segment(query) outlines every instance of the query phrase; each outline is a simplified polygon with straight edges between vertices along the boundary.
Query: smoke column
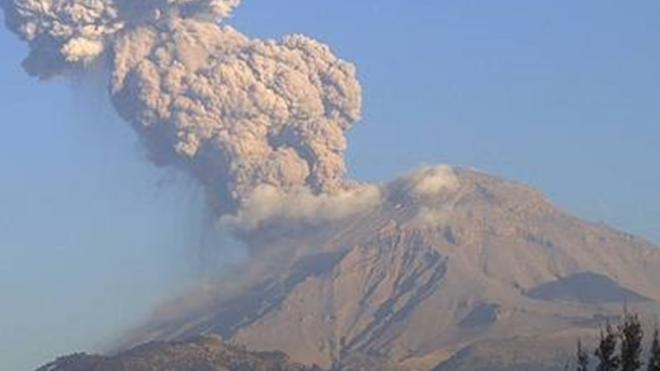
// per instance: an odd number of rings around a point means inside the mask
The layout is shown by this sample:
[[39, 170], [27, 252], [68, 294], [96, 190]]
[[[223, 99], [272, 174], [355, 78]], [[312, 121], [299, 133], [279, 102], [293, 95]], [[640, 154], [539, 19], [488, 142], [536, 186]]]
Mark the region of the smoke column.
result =
[[[230, 280], [203, 282], [177, 299], [160, 307], [148, 325], [125, 343], [131, 345], [159, 335], [161, 324], [203, 313], [258, 283], [275, 277], [301, 256], [320, 247], [313, 242], [333, 234], [332, 222], [351, 222], [348, 217], [380, 207], [396, 207], [408, 202], [424, 203], [437, 193], [455, 187], [458, 182], [452, 169], [445, 167], [423, 168], [385, 185], [362, 184], [346, 179], [345, 163], [346, 133], [361, 116], [361, 89], [354, 66], [336, 57], [326, 45], [301, 35], [286, 36], [280, 41], [252, 39], [224, 23], [241, 0], [0, 0], [7, 26], [29, 45], [29, 54], [22, 64], [27, 73], [42, 80], [58, 76], [68, 77], [101, 69], [109, 79], [107, 88], [116, 112], [134, 128], [154, 165], [176, 168], [191, 175], [204, 189], [214, 223], [219, 220], [220, 239], [211, 241], [210, 252], [226, 259], [221, 245], [236, 243], [248, 251], [248, 260]], [[442, 210], [429, 206], [421, 209], [418, 221], [431, 224], [443, 217]], [[282, 243], [273, 243], [274, 238], [282, 238]]]
[[343, 215], [351, 211], [328, 200], [335, 198], [345, 205], [353, 204], [354, 199], [376, 200], [377, 196], [370, 187], [351, 184], [345, 180], [346, 133], [361, 115], [361, 89], [354, 66], [337, 58], [327, 46], [301, 35], [286, 36], [280, 41], [251, 39], [223, 22], [239, 4], [240, 0], [0, 0], [7, 26], [29, 44], [30, 52], [22, 64], [28, 73], [41, 79], [79, 73], [92, 65], [107, 68], [110, 76], [109, 89], [114, 106], [121, 117], [132, 125], [147, 148], [150, 158], [156, 165], [176, 167], [190, 174], [203, 185], [210, 205], [218, 217], [230, 215], [237, 221], [246, 209], [254, 222], [258, 215], [271, 213], [268, 203], [282, 209], [282, 202], [297, 194], [316, 214], [318, 208]]

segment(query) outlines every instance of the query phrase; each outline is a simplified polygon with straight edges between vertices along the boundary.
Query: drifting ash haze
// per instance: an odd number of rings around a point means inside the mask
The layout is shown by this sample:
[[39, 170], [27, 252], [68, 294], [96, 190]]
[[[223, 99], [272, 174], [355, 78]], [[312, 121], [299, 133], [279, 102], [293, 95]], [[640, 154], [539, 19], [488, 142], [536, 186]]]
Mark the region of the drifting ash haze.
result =
[[[234, 0], [0, 0], [8, 27], [28, 43], [31, 51], [23, 64], [27, 72], [42, 79], [79, 73], [93, 65], [109, 69], [109, 92], [118, 114], [134, 127], [155, 165], [175, 167], [190, 174], [204, 187], [209, 205], [218, 220], [249, 247], [251, 257], [236, 279], [220, 286], [202, 287], [161, 310], [153, 320], [137, 332], [134, 341], [179, 339], [212, 333], [259, 350], [283, 350], [297, 361], [336, 369], [473, 370], [561, 370], [568, 353], [556, 353], [580, 335], [591, 334], [603, 317], [618, 313], [623, 302], [633, 303], [642, 314], [657, 311], [660, 292], [660, 252], [644, 240], [581, 221], [559, 211], [535, 190], [476, 172], [443, 166], [422, 168], [382, 186], [347, 181], [344, 157], [347, 130], [361, 117], [361, 91], [354, 66], [335, 57], [327, 46], [301, 35], [286, 36], [280, 42], [251, 39], [223, 23], [240, 1]], [[201, 362], [199, 350], [209, 349], [205, 339], [197, 344], [148, 346], [127, 356], [181, 349], [182, 363]], [[115, 364], [115, 360], [94, 358], [83, 361]], [[69, 360], [61, 368], [48, 366], [47, 370], [68, 370]], [[224, 350], [216, 344], [211, 355]]]

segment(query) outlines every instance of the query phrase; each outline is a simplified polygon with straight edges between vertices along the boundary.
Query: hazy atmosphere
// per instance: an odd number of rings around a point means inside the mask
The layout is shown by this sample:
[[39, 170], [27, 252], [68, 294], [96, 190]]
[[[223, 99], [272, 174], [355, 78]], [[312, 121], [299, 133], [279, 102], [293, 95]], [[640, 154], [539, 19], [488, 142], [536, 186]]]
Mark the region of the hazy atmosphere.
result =
[[[240, 260], [244, 251], [208, 254], [208, 243], [232, 244], [213, 234], [209, 220], [237, 207], [256, 189], [245, 180], [260, 174], [279, 186], [306, 187], [323, 192], [337, 188], [363, 196], [362, 184], [344, 188], [340, 157], [344, 130], [348, 139], [346, 166], [350, 179], [381, 184], [426, 164], [448, 164], [474, 168], [534, 186], [561, 208], [589, 221], [605, 223], [660, 244], [660, 106], [656, 101], [660, 94], [659, 2], [648, 0], [626, 3], [618, 1], [495, 1], [362, 1], [244, 0], [224, 22], [251, 38], [266, 39], [301, 33], [329, 45], [333, 54], [357, 67], [356, 76], [327, 53], [317, 62], [342, 66], [334, 82], [345, 95], [331, 95], [321, 83], [312, 87], [333, 99], [337, 112], [317, 118], [332, 125], [332, 138], [324, 146], [300, 133], [317, 157], [291, 160], [297, 167], [281, 166], [291, 153], [268, 156], [281, 171], [274, 176], [261, 168], [261, 158], [254, 157], [245, 173], [221, 174], [232, 181], [209, 202], [209, 191], [220, 176], [198, 171], [199, 167], [184, 173], [173, 168], [152, 166], [160, 159], [139, 143], [138, 136], [114, 111], [107, 93], [107, 73], [93, 68], [72, 78], [56, 76], [45, 83], [27, 75], [20, 66], [28, 48], [5, 28], [0, 31], [0, 96], [4, 109], [4, 134], [0, 138], [0, 284], [3, 299], [0, 308], [0, 354], [7, 370], [31, 370], [57, 356], [75, 351], [106, 351], [126, 331], [140, 324], [155, 307], [206, 277], [209, 268]], [[191, 140], [175, 149], [179, 156], [197, 142]], [[362, 89], [362, 114], [359, 120], [359, 98], [357, 80]], [[293, 42], [277, 48], [301, 47]], [[160, 162], [171, 161], [168, 151]]]

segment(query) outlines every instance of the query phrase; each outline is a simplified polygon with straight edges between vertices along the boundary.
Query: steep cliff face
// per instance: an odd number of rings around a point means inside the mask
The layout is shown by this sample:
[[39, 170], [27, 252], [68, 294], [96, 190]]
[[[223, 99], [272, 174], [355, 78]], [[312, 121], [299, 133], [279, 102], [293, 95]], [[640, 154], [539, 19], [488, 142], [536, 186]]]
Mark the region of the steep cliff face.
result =
[[348, 368], [352, 364], [379, 364], [379, 369], [394, 368], [428, 370], [480, 343], [522, 337], [537, 339], [570, 330], [597, 326], [597, 316], [609, 316], [619, 312], [624, 301], [632, 303], [642, 312], [656, 308], [660, 295], [660, 251], [643, 240], [601, 225], [594, 225], [569, 216], [556, 208], [541, 194], [525, 186], [464, 169], [455, 169], [452, 185], [422, 192], [398, 180], [384, 186], [385, 200], [377, 209], [335, 223], [317, 234], [312, 230], [300, 239], [270, 240], [273, 245], [299, 246], [281, 274], [259, 283], [243, 293], [194, 314], [151, 327], [144, 337], [168, 339], [197, 334], [216, 334], [254, 349], [283, 351], [298, 362]]

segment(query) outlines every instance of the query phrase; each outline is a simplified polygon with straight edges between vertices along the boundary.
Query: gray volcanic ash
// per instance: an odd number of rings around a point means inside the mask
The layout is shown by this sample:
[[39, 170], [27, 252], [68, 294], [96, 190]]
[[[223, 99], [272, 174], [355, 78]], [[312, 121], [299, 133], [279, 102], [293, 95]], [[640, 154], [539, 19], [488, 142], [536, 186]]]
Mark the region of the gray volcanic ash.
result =
[[346, 189], [344, 157], [346, 146], [345, 133], [361, 115], [361, 89], [353, 66], [335, 57], [327, 46], [301, 35], [286, 36], [281, 42], [252, 39], [221, 23], [238, 4], [238, 0], [154, 0], [146, 1], [112, 0], [5, 0], [0, 5], [4, 9], [7, 25], [30, 45], [31, 52], [23, 64], [29, 73], [44, 78], [64, 73], [75, 74], [93, 63], [107, 66], [112, 77], [109, 88], [115, 107], [122, 117], [131, 123], [146, 145], [154, 162], [159, 165], [176, 166], [193, 175], [206, 189], [209, 201], [219, 215], [235, 211], [258, 186], [269, 185], [285, 192], [338, 193]]

